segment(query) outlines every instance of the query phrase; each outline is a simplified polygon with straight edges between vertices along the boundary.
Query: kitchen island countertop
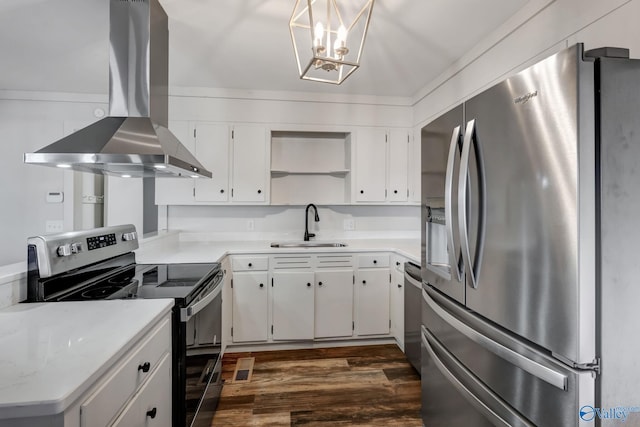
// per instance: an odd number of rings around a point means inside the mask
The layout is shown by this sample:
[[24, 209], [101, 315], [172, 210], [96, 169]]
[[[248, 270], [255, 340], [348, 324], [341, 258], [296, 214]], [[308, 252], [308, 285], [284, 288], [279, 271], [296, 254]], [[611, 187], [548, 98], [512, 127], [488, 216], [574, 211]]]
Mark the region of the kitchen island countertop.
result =
[[130, 349], [142, 338], [159, 319], [170, 311], [173, 305], [173, 299], [156, 299], [152, 300], [115, 300], [17, 304], [0, 311], [0, 416], [0, 426], [3, 419], [27, 417], [49, 416], [62, 413], [80, 397]]

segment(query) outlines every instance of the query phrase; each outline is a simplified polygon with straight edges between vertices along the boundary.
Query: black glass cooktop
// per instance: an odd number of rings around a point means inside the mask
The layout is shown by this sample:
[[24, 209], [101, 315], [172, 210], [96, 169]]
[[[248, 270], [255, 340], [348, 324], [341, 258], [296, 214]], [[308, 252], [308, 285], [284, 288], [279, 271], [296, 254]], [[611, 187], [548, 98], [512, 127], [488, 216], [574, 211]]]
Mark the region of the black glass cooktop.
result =
[[119, 269], [114, 273], [93, 281], [89, 281], [68, 292], [61, 293], [55, 300], [60, 301], [104, 300], [113, 299], [137, 299], [169, 298], [182, 299], [187, 303], [196, 295], [203, 290], [203, 286], [210, 286], [211, 278], [220, 270], [219, 263], [191, 263], [189, 264], [162, 264], [158, 265], [142, 264], [132, 264]]

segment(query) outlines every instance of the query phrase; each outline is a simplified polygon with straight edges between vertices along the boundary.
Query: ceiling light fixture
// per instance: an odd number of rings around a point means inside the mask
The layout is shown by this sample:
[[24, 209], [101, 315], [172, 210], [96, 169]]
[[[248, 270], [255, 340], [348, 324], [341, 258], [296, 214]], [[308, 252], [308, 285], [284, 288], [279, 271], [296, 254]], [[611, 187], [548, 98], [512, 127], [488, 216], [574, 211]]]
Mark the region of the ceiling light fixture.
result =
[[363, 48], [370, 21], [374, 0], [297, 0], [289, 23], [290, 31], [295, 53], [300, 79], [336, 84], [340, 84], [359, 67]]

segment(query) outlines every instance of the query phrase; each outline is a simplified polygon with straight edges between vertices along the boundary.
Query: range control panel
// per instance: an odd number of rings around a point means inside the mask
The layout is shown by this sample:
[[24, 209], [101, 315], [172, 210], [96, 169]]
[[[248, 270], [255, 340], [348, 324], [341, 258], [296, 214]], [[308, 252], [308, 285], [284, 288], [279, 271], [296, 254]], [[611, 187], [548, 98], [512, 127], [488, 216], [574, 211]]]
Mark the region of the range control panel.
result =
[[108, 234], [97, 236], [88, 237], [87, 242], [88, 250], [93, 250], [117, 244], [117, 241], [115, 233], [110, 233], [112, 234]]
[[38, 266], [40, 277], [47, 277], [104, 260], [133, 251], [139, 247], [137, 233], [134, 226], [130, 224], [105, 227], [88, 230], [76, 231], [32, 237], [28, 239], [28, 245], [32, 247], [33, 260]]

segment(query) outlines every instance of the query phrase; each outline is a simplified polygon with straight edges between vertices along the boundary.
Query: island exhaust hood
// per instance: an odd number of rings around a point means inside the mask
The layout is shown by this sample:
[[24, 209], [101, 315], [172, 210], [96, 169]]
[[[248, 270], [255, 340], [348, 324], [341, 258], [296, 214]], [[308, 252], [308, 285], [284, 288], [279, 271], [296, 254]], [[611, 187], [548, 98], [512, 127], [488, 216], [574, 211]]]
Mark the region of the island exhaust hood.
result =
[[126, 177], [203, 177], [211, 178], [212, 174], [201, 165], [184, 145], [167, 129], [168, 121], [168, 18], [158, 0], [110, 0], [109, 116], [98, 121], [33, 153], [25, 153], [24, 158], [25, 163], [57, 167], [66, 167], [78, 171]]

